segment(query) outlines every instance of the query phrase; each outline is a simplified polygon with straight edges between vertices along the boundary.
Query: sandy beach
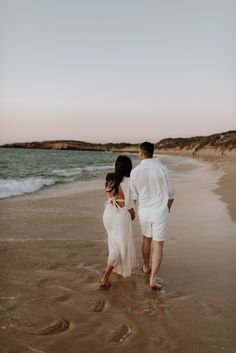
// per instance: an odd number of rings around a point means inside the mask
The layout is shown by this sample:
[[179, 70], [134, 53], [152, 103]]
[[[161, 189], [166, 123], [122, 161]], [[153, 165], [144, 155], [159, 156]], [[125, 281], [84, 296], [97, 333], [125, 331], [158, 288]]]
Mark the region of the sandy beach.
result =
[[171, 214], [163, 262], [159, 277], [165, 287], [159, 292], [152, 293], [148, 288], [148, 277], [142, 273], [141, 244], [142, 239], [137, 218], [134, 223], [138, 265], [132, 277], [124, 279], [112, 275], [112, 287], [108, 290], [101, 290], [98, 284], [105, 267], [107, 255], [107, 237], [102, 222], [102, 215], [106, 198], [101, 180], [78, 187], [77, 183], [52, 187], [36, 193], [0, 201], [0, 254], [1, 276], [0, 301], [0, 353], [7, 353], [104, 353], [108, 352], [147, 353], [161, 352], [172, 353], [210, 353], [217, 352], [234, 353], [236, 345], [235, 333], [236, 319], [236, 267], [235, 252], [236, 244], [235, 161], [217, 161], [202, 161], [199, 167], [189, 166], [187, 177], [177, 175], [175, 179], [176, 199]]

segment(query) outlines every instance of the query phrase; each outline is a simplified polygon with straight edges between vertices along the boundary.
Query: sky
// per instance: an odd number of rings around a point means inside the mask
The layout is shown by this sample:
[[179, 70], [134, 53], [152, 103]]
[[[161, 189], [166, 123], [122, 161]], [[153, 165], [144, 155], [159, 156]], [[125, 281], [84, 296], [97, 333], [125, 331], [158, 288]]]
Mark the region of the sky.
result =
[[236, 47], [236, 0], [65, 0], [0, 0], [0, 143], [62, 139], [70, 139], [94, 142], [137, 142], [147, 141], [156, 142], [163, 138], [205, 135], [236, 129]]

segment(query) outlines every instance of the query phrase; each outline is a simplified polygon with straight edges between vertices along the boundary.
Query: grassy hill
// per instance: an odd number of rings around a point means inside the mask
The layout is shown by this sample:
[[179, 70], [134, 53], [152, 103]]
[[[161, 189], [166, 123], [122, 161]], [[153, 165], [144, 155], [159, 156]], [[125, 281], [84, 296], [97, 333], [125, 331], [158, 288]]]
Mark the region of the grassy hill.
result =
[[168, 138], [160, 140], [155, 146], [156, 151], [163, 152], [171, 152], [173, 153], [184, 152], [187, 154], [197, 155], [206, 153], [207, 154], [218, 154], [223, 155], [235, 153], [236, 145], [236, 131], [227, 131], [229, 132], [220, 133], [207, 136], [198, 136], [187, 138]]

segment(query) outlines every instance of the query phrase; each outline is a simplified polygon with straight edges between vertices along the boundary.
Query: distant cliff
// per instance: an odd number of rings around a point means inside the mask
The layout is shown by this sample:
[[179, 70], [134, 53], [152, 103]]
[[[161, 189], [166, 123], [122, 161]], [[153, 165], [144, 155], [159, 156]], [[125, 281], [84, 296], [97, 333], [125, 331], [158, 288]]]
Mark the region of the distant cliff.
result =
[[160, 140], [155, 146], [155, 151], [161, 153], [166, 153], [187, 154], [203, 156], [204, 155], [219, 155], [224, 156], [229, 155], [236, 155], [236, 131], [227, 131], [229, 132], [220, 133], [207, 136], [199, 136], [187, 138], [168, 138]]
[[[184, 154], [202, 156], [206, 155], [225, 156], [236, 156], [236, 131], [227, 131], [229, 132], [220, 133], [207, 136], [199, 136], [187, 138], [168, 138], [160, 140], [159, 142], [155, 144], [155, 152], [158, 153]], [[73, 140], [54, 140], [52, 141], [17, 143], [7, 144], [0, 146], [0, 147], [11, 148], [23, 148], [44, 149], [67, 150], [92, 151], [128, 152], [137, 152], [139, 144], [121, 143], [109, 143], [105, 144], [97, 143], [91, 143]]]
[[132, 152], [137, 151], [138, 145], [126, 143], [109, 143], [105, 144], [97, 143], [99, 144], [94, 143], [90, 143], [81, 141], [71, 140], [54, 140], [52, 141], [31, 142], [21, 143], [15, 143], [7, 144], [0, 146], [6, 148], [20, 148], [43, 149], [66, 150], [92, 151], [109, 151], [113, 152], [118, 151], [128, 151]]

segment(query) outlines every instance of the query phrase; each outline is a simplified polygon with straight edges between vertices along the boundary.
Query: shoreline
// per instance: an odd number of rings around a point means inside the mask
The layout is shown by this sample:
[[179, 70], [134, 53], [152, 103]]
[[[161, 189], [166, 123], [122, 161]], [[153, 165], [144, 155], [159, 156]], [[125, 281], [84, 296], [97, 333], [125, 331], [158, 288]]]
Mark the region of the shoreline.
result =
[[[218, 183], [218, 188], [214, 190], [216, 194], [220, 196], [222, 201], [226, 203], [229, 213], [233, 221], [236, 222], [236, 189], [235, 185], [236, 175], [236, 164], [232, 162], [228, 161], [224, 162], [219, 163], [221, 162], [216, 163], [223, 169], [224, 174], [220, 179]], [[231, 185], [231, 187], [228, 186]]]
[[[156, 153], [153, 155], [157, 157], [160, 156], [178, 156], [189, 159], [210, 163], [210, 165], [217, 169], [222, 170], [223, 174], [219, 179], [217, 183], [217, 186], [214, 191], [216, 194], [220, 196], [221, 200], [227, 204], [227, 207], [233, 221], [236, 222], [236, 188], [233, 187], [229, 188], [227, 184], [233, 185], [233, 181], [236, 180], [236, 158], [224, 156], [219, 158], [216, 156], [194, 156], [186, 154], [178, 153]], [[49, 186], [45, 186], [38, 190], [31, 192], [4, 198], [0, 198], [0, 203], [5, 200], [14, 199], [21, 199], [34, 197], [38, 198], [51, 197], [64, 196], [71, 196], [74, 192], [76, 190], [80, 192], [84, 192], [94, 190], [102, 190], [104, 181], [101, 177], [99, 177], [88, 181], [80, 180], [61, 183], [57, 183]]]

